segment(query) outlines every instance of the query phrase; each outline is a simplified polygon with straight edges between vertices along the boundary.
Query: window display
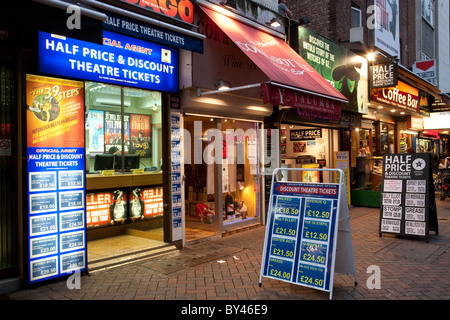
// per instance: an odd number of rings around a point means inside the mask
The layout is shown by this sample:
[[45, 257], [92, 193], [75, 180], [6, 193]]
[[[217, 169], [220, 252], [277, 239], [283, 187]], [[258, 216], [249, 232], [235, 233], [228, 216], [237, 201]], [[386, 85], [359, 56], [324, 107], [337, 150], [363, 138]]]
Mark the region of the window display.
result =
[[[86, 82], [86, 150], [88, 161], [87, 172], [92, 173], [99, 173], [103, 170], [113, 170], [119, 172], [129, 172], [133, 169], [144, 169], [144, 172], [160, 170], [162, 156], [160, 138], [161, 140], [161, 94], [158, 92], [127, 88], [95, 82]], [[121, 108], [123, 99], [123, 110]]]

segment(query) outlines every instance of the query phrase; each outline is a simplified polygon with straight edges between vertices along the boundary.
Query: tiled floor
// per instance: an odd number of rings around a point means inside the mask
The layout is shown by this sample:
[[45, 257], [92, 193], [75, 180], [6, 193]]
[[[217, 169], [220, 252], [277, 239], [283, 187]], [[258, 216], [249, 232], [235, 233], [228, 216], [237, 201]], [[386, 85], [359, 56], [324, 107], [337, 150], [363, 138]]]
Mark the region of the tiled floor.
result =
[[[110, 260], [110, 262], [117, 260], [133, 259], [130, 257], [136, 257], [153, 254], [162, 248], [163, 248], [172, 247], [168, 244], [163, 242], [163, 228], [158, 228], [146, 231], [131, 230], [126, 234], [95, 240], [88, 241], [87, 245], [88, 263], [92, 266], [100, 261]], [[210, 232], [205, 230], [193, 228], [186, 228], [186, 241], [188, 244], [197, 242], [216, 236], [215, 232]]]

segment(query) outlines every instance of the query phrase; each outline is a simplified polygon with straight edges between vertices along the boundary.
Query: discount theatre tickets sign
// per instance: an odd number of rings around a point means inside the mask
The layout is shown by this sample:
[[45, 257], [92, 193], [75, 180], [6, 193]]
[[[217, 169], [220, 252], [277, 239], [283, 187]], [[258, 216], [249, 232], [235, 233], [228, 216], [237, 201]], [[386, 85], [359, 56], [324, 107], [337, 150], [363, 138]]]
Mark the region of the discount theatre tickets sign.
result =
[[333, 266], [336, 237], [336, 227], [338, 212], [339, 184], [277, 182], [273, 184], [268, 217], [268, 230], [266, 236], [262, 270], [263, 276], [293, 283], [325, 291], [331, 291], [333, 280]]
[[27, 162], [28, 198], [28, 258], [29, 282], [33, 283], [65, 275], [75, 270], [82, 271], [86, 269], [85, 185], [84, 118], [84, 84], [80, 82], [32, 75], [26, 75]]

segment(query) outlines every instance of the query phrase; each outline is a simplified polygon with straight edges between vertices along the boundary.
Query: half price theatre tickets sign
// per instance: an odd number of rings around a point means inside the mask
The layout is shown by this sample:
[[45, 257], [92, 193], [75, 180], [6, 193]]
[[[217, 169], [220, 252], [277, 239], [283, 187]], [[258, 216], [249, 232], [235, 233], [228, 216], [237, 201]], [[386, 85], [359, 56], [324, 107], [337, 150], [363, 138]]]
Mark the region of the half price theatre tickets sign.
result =
[[430, 153], [418, 153], [416, 154], [393, 154], [385, 155], [383, 159], [383, 175], [382, 192], [380, 214], [380, 233], [389, 233], [403, 235], [419, 236], [428, 238], [430, 228], [437, 231], [437, 216], [435, 206], [434, 189], [431, 182]]

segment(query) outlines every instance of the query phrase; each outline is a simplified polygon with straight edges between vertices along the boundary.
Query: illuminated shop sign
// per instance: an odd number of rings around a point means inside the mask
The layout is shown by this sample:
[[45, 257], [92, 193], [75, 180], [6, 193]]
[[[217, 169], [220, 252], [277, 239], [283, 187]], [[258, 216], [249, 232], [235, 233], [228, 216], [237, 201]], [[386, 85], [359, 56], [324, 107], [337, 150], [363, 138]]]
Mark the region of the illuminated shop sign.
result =
[[195, 37], [190, 36], [177, 32], [129, 18], [108, 13], [107, 18], [103, 25], [105, 30], [124, 34], [145, 40], [176, 48], [178, 48], [200, 53], [203, 53], [203, 40]]
[[130, 86], [152, 90], [171, 92], [178, 92], [178, 52], [173, 49], [145, 41], [105, 31], [103, 35], [103, 45], [99, 45], [42, 32], [39, 32], [39, 64], [40, 72], [74, 78]]
[[408, 110], [419, 114], [419, 93], [417, 89], [410, 86], [398, 80], [398, 84], [396, 87], [380, 88], [371, 90], [371, 100]]
[[180, 20], [184, 22], [192, 24], [194, 19], [194, 0], [120, 0], [120, 2], [124, 2], [129, 3], [144, 9], [172, 18]]
[[86, 253], [85, 192], [84, 104], [84, 83], [82, 82], [30, 75], [26, 75], [26, 89], [27, 155], [28, 219], [28, 256], [29, 282], [33, 283], [69, 274], [74, 271], [83, 271], [87, 268]]

